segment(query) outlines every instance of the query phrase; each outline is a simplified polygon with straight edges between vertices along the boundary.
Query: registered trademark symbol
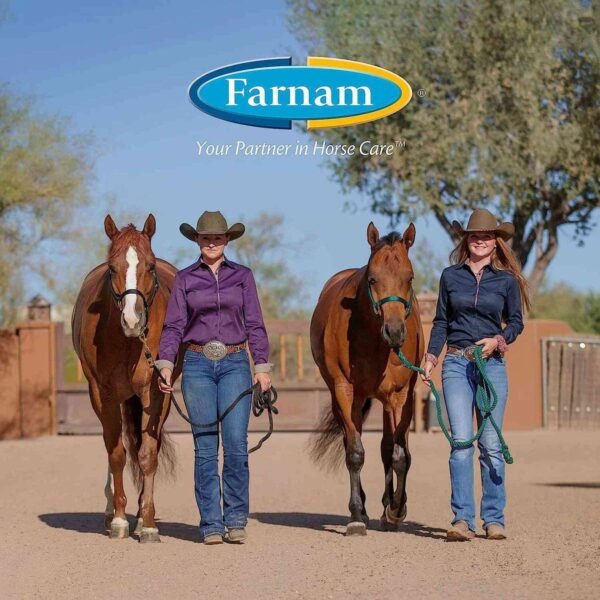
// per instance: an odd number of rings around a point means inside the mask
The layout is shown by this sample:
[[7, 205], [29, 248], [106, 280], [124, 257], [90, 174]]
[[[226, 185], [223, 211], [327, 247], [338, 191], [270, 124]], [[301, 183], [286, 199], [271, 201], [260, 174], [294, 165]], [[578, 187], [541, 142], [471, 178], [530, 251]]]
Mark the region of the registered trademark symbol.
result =
[[424, 97], [426, 95], [426, 91], [422, 88], [418, 90], [417, 93], [419, 97]]

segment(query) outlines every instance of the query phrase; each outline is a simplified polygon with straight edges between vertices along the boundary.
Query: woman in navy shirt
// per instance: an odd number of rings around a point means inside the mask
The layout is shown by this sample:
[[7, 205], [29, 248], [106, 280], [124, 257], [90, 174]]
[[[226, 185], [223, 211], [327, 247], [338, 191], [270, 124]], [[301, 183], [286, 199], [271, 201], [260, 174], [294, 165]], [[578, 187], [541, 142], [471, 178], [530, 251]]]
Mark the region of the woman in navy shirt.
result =
[[[182, 224], [179, 229], [183, 235], [198, 244], [201, 255], [195, 263], [177, 273], [168, 306], [160, 342], [158, 366], [167, 383], [158, 382], [162, 392], [172, 391], [171, 376], [181, 342], [187, 344], [183, 364], [182, 391], [191, 421], [203, 423], [213, 422], [222, 416], [239, 394], [250, 387], [252, 382], [246, 344], [254, 360], [254, 383], [259, 383], [263, 391], [269, 389], [272, 364], [268, 362], [269, 346], [254, 278], [250, 269], [227, 259], [224, 250], [229, 241], [239, 238], [246, 230], [240, 222], [229, 227], [221, 213], [205, 211], [201, 216], [195, 230], [190, 224]], [[223, 419], [221, 435], [224, 459], [222, 481], [218, 471], [219, 430], [216, 426], [212, 429], [192, 427], [195, 449], [195, 496], [201, 516], [200, 535], [205, 544], [220, 544], [225, 536], [228, 542], [241, 543], [246, 539], [246, 527], [249, 508], [249, 482], [247, 436], [251, 400], [249, 394]]]
[[[522, 308], [529, 308], [528, 289], [517, 260], [507, 242], [514, 234], [512, 223], [500, 223], [487, 209], [475, 209], [465, 230], [455, 221], [454, 228], [462, 237], [451, 255], [452, 266], [445, 269], [441, 275], [436, 313], [424, 366], [423, 379], [427, 382], [446, 341], [447, 350], [442, 369], [443, 388], [453, 439], [461, 442], [473, 436], [473, 410], [479, 423], [482, 417], [476, 405], [475, 398], [479, 373], [468, 348], [478, 344], [487, 360], [486, 371], [498, 395], [498, 402], [492, 414], [497, 424], [501, 426], [507, 398], [507, 383], [504, 352], [523, 330]], [[506, 539], [504, 510], [506, 502], [504, 461], [498, 437], [489, 420], [478, 442], [482, 483], [481, 518], [488, 539]], [[473, 464], [474, 446], [453, 449], [450, 454], [451, 504], [454, 518], [447, 534], [448, 540], [467, 541], [475, 536], [475, 509]]]

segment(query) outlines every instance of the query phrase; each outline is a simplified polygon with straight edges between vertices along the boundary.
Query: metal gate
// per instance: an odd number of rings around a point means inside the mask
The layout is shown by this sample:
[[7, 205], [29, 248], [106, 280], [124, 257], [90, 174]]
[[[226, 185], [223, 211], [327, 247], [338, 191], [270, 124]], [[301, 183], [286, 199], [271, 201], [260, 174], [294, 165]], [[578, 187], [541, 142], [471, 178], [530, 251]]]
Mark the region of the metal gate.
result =
[[542, 339], [542, 361], [544, 426], [550, 429], [600, 429], [600, 336], [560, 336], [546, 337]]

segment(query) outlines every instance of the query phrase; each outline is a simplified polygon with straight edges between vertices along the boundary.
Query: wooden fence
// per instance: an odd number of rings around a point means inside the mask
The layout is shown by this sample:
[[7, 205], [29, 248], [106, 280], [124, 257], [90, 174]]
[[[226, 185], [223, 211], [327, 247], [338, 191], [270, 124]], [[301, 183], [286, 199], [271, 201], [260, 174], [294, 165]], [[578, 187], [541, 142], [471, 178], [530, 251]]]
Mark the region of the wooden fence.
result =
[[550, 429], [600, 429], [600, 336], [553, 336], [542, 339], [543, 395], [544, 425]]

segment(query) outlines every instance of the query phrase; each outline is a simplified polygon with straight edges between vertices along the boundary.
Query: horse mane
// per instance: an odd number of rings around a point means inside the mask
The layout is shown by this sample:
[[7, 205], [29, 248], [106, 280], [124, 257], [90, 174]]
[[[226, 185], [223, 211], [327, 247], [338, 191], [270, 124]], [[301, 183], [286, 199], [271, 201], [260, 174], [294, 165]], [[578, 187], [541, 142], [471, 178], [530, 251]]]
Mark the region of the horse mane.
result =
[[108, 254], [108, 260], [113, 259], [125, 251], [128, 246], [135, 245], [137, 251], [141, 253], [143, 258], [148, 259], [153, 255], [149, 239], [142, 232], [137, 230], [134, 224], [131, 223], [120, 229], [119, 233], [114, 237], [111, 243]]
[[396, 231], [393, 231], [388, 234], [380, 238], [379, 242], [376, 245], [373, 250], [374, 252], [378, 250], [382, 247], [387, 245], [388, 246], [393, 246], [395, 242], [402, 241], [402, 234]]

